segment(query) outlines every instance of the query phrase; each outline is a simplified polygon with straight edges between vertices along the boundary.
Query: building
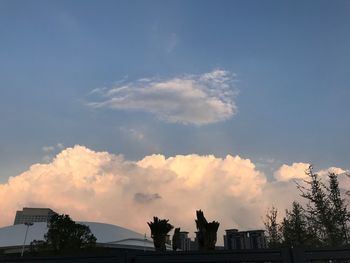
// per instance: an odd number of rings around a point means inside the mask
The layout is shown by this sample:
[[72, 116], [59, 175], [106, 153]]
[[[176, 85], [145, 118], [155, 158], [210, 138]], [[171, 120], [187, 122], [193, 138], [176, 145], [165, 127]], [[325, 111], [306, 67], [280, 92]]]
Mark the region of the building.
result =
[[165, 243], [169, 245], [171, 245], [171, 240], [170, 235], [166, 235]]
[[[120, 249], [133, 249], [145, 251], [147, 250], [154, 251], [153, 240], [137, 232], [118, 226], [109, 224], [93, 222], [78, 222], [76, 223], [87, 225], [97, 239], [96, 244], [98, 247], [102, 247]], [[23, 224], [18, 224], [0, 228], [0, 251], [5, 254], [10, 253], [20, 253], [23, 245], [26, 231], [28, 230], [25, 245], [26, 250], [28, 249], [31, 242], [35, 240], [44, 240], [44, 237], [48, 230], [47, 222], [35, 222], [33, 225], [27, 226]], [[167, 245], [167, 249], [171, 251], [171, 246]]]
[[226, 235], [224, 235], [224, 248], [229, 250], [236, 249], [253, 249], [266, 248], [266, 241], [265, 237], [264, 230], [238, 231], [238, 229], [230, 229], [226, 230]]
[[[47, 223], [52, 215], [56, 214], [54, 211], [48, 208], [23, 208], [23, 211], [17, 211], [16, 213], [14, 225], [3, 227], [0, 228], [0, 252], [5, 254], [10, 253], [21, 253], [21, 252], [23, 246], [27, 251], [31, 242], [35, 240], [44, 240], [46, 234], [48, 230], [48, 225]], [[153, 240], [141, 234], [126, 228], [115, 225], [95, 222], [78, 222], [76, 223], [87, 225], [90, 229], [91, 233], [97, 238], [96, 245], [105, 248], [133, 250], [154, 251], [154, 247]], [[171, 245], [167, 244], [166, 245], [167, 250], [171, 250]], [[25, 225], [25, 223], [34, 223], [30, 224]]]
[[27, 223], [42, 222], [48, 222], [53, 215], [57, 213], [48, 208], [23, 208], [22, 211], [17, 211], [15, 216], [14, 225]]
[[179, 236], [180, 242], [180, 246], [179, 248], [184, 251], [188, 251], [191, 250], [191, 240], [188, 236], [188, 233], [190, 232], [184, 231], [180, 231]]

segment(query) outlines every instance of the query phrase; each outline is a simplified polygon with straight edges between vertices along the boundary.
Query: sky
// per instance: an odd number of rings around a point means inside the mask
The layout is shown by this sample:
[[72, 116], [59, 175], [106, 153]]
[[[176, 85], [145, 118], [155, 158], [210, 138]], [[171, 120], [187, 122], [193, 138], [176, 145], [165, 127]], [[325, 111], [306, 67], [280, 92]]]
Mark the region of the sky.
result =
[[[178, 223], [190, 228], [186, 220], [193, 216], [197, 208], [206, 208], [209, 215], [219, 217], [226, 227], [255, 227], [261, 220], [260, 215], [286, 188], [292, 192], [276, 205], [283, 210], [298, 194], [291, 180], [304, 177], [303, 172], [310, 163], [321, 173], [330, 169], [343, 173], [349, 170], [350, 142], [349, 100], [350, 96], [350, 1], [253, 1], [36, 1], [0, 0], [0, 195], [11, 202], [2, 205], [5, 215], [0, 224], [10, 224], [15, 210], [28, 205], [45, 205], [87, 220], [98, 220], [128, 226], [145, 232], [142, 223], [157, 211], [165, 217], [173, 216]], [[140, 221], [131, 222], [121, 217], [117, 212], [109, 213], [110, 206], [96, 210], [94, 214], [87, 213], [110, 198], [119, 198], [118, 204], [132, 216], [143, 210]], [[182, 218], [175, 213], [188, 199], [202, 196]], [[84, 203], [92, 192], [97, 199]], [[57, 190], [67, 184], [67, 192]], [[263, 198], [264, 205], [256, 204]], [[110, 189], [110, 184], [119, 186]], [[249, 216], [255, 219], [243, 220]]]

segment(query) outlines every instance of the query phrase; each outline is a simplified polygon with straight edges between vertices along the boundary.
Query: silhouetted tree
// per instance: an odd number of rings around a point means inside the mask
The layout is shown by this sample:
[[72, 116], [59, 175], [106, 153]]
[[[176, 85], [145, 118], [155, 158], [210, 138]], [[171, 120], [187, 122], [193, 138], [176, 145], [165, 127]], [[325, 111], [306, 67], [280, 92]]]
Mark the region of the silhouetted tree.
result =
[[286, 210], [286, 215], [282, 222], [282, 227], [281, 225], [282, 232], [282, 236], [284, 245], [291, 247], [309, 245], [315, 242], [315, 238], [309, 228], [308, 222], [304, 211], [302, 206], [298, 203], [294, 201], [292, 205], [292, 210]]
[[269, 248], [273, 248], [280, 247], [281, 245], [281, 231], [280, 226], [277, 221], [277, 216], [278, 212], [276, 208], [272, 206], [272, 208], [268, 210], [266, 215], [265, 218], [264, 224], [267, 232], [267, 244]]
[[180, 249], [181, 244], [179, 243], [181, 243], [180, 236], [180, 228], [175, 228], [172, 240], [172, 247], [175, 252], [179, 247]]
[[198, 245], [200, 250], [215, 250], [215, 246], [217, 239], [217, 232], [220, 224], [216, 221], [211, 221], [213, 222], [208, 223], [202, 211], [198, 210], [196, 213], [197, 219], [195, 220], [197, 229], [197, 233]]
[[67, 215], [62, 215], [54, 214], [50, 219], [48, 226], [49, 228], [47, 234], [44, 235], [45, 241], [36, 241], [31, 244], [34, 249], [39, 250], [52, 251], [57, 254], [76, 252], [82, 249], [90, 249], [95, 247], [96, 242], [96, 238], [91, 232], [89, 227], [85, 225], [76, 223]]
[[29, 250], [31, 254], [38, 254], [36, 253], [45, 254], [52, 254], [53, 250], [44, 240], [34, 240], [30, 243], [30, 247]]
[[325, 186], [318, 174], [313, 172], [313, 168], [311, 165], [306, 172], [310, 179], [304, 181], [309, 187], [302, 186], [298, 183], [298, 187], [301, 192], [301, 196], [305, 198], [309, 201], [306, 208], [308, 222], [318, 239], [321, 246], [336, 246], [343, 245], [348, 243], [348, 236], [349, 230], [348, 225], [349, 219], [349, 215], [345, 201], [341, 196], [337, 175], [333, 173], [328, 173], [329, 187]]
[[293, 246], [297, 246], [301, 245], [306, 246], [320, 247], [325, 246], [337, 246], [349, 244], [349, 224], [350, 216], [347, 210], [347, 205], [345, 201], [341, 196], [337, 174], [331, 173], [328, 174], [328, 186], [325, 185], [318, 174], [313, 172], [313, 168], [311, 164], [305, 172], [309, 179], [304, 180], [304, 184], [296, 184], [301, 193], [301, 196], [309, 201], [304, 209], [300, 204], [293, 202], [291, 211], [286, 210], [286, 215], [282, 222], [281, 227], [277, 221], [277, 211], [274, 207], [268, 211], [264, 222], [268, 236], [267, 238], [269, 247], [279, 247], [282, 240], [284, 245]]
[[334, 239], [333, 234], [334, 227], [332, 223], [331, 214], [331, 205], [326, 193], [326, 188], [325, 186], [317, 174], [313, 172], [313, 167], [310, 165], [308, 169], [305, 172], [309, 179], [304, 181], [309, 187], [301, 186], [303, 185], [298, 184], [298, 187], [301, 192], [301, 196], [305, 198], [309, 201], [306, 208], [308, 221], [312, 226], [311, 228], [315, 231], [315, 235], [317, 236], [320, 241], [324, 245], [328, 243], [333, 244]]
[[157, 251], [166, 251], [166, 237], [169, 232], [173, 229], [172, 225], [168, 223], [170, 221], [165, 219], [160, 220], [158, 217], [154, 217], [152, 222], [147, 222], [147, 223], [150, 228], [151, 232], [151, 236], [153, 239], [154, 244], [156, 252]]
[[314, 230], [322, 246], [336, 246], [344, 244], [347, 242], [347, 228], [346, 223], [348, 219], [348, 215], [345, 204], [343, 199], [341, 199], [337, 176], [331, 173], [329, 175], [329, 187], [326, 187], [317, 174], [313, 172], [313, 168], [311, 165], [305, 173], [309, 176], [309, 180], [304, 180], [309, 187], [304, 187], [299, 184], [298, 187], [301, 192], [301, 196], [305, 198], [309, 201], [306, 208], [308, 221], [312, 226], [311, 228]]
[[344, 199], [342, 199], [339, 187], [338, 178], [335, 173], [328, 173], [329, 183], [329, 192], [328, 197], [330, 201], [332, 213], [331, 214], [332, 222], [334, 226], [334, 238], [337, 243], [332, 244], [334, 245], [341, 245], [348, 244], [348, 239], [349, 229], [348, 227], [349, 215], [347, 211], [347, 207]]

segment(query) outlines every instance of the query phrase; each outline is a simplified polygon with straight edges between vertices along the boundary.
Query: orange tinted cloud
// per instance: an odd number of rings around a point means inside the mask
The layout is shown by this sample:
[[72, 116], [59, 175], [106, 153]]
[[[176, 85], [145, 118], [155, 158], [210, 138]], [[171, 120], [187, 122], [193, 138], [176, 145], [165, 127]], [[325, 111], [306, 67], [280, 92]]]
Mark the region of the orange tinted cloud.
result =
[[262, 227], [262, 217], [268, 207], [274, 204], [282, 211], [298, 196], [294, 183], [290, 182], [268, 181], [263, 173], [257, 170], [254, 164], [251, 160], [229, 155], [224, 158], [218, 158], [212, 155], [202, 156], [194, 154], [190, 155], [182, 155], [166, 158], [162, 155], [150, 155], [137, 162], [124, 159], [121, 155], [116, 155], [105, 152], [97, 152], [78, 145], [62, 150], [50, 163], [32, 165], [28, 170], [18, 176], [10, 177], [6, 184], [0, 184], [0, 192], [2, 216], [0, 220], [1, 225], [12, 224], [16, 210], [26, 206], [49, 207], [60, 213], [68, 213], [76, 220], [106, 222], [130, 228], [142, 233], [150, 234], [146, 222], [154, 216], [166, 218], [175, 226], [191, 232], [195, 230], [194, 218], [196, 209], [202, 209], [209, 220], [218, 220], [221, 224], [218, 239], [222, 244], [221, 235], [225, 229], [235, 227], [243, 229]]

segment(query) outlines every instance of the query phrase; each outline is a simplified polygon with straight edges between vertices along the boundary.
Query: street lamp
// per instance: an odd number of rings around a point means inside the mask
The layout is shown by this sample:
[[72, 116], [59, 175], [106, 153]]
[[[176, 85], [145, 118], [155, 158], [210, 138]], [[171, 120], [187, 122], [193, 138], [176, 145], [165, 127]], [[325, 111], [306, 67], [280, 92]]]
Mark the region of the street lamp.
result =
[[26, 230], [23, 244], [21, 253], [21, 257], [23, 257], [25, 245], [28, 232], [29, 227], [33, 225], [33, 223], [31, 222], [25, 222], [24, 225], [26, 225]]

